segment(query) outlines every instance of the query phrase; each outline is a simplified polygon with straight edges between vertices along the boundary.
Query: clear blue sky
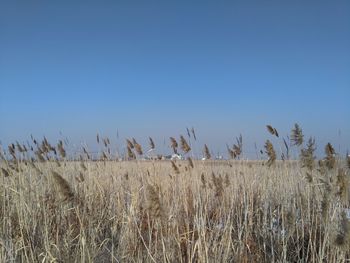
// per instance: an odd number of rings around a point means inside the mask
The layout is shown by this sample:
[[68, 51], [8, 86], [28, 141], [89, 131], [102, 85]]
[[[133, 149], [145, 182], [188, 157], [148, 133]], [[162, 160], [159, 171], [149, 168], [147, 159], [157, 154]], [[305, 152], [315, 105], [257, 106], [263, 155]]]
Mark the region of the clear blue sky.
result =
[[25, 141], [32, 134], [38, 137], [45, 135], [52, 140], [58, 140], [60, 131], [74, 142], [86, 141], [91, 144], [95, 139], [96, 132], [113, 137], [118, 129], [121, 139], [133, 136], [143, 142], [151, 135], [161, 145], [164, 139], [185, 132], [185, 128], [194, 126], [201, 140], [207, 142], [213, 150], [225, 150], [225, 143], [234, 143], [234, 137], [242, 133], [249, 151], [256, 140], [260, 147], [269, 136], [265, 129], [265, 124], [273, 124], [284, 137], [295, 122], [301, 123], [306, 135], [314, 135], [320, 144], [330, 141], [345, 152], [350, 146], [350, 1], [138, 1], [0, 1], [0, 139], [4, 145], [14, 140]]

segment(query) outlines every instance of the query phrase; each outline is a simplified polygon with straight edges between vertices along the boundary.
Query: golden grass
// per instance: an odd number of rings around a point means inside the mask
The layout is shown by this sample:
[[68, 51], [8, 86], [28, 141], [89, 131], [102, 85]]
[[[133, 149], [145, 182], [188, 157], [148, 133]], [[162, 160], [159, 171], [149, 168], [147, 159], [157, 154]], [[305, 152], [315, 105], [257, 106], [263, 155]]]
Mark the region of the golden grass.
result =
[[[209, 148], [205, 144], [203, 152], [206, 161], [196, 160], [188, 156], [186, 160], [156, 160], [142, 161], [139, 157], [143, 154], [141, 146], [134, 138], [126, 141], [126, 156], [129, 161], [117, 161], [111, 157], [108, 138], [102, 140], [97, 134], [97, 139], [104, 142], [104, 148], [99, 153], [100, 161], [92, 161], [87, 149], [83, 147], [82, 156], [75, 161], [69, 161], [62, 142], [57, 143], [57, 152], [46, 139], [41, 143], [35, 143], [35, 159], [23, 158], [29, 150], [18, 144], [8, 146], [8, 155], [1, 152], [0, 172], [0, 262], [348, 262], [350, 258], [350, 185], [348, 159], [344, 160], [337, 156], [331, 144], [325, 145], [325, 159], [315, 162], [315, 141], [311, 137], [305, 147], [296, 141], [303, 137], [299, 126], [293, 139], [299, 147], [301, 160], [278, 160], [272, 142], [267, 140], [265, 145], [268, 161], [226, 160], [211, 160]], [[242, 138], [240, 135], [232, 148], [227, 147], [233, 158], [237, 158], [242, 152]], [[180, 148], [187, 153], [191, 150], [185, 138], [180, 136]], [[176, 140], [171, 136], [170, 147], [176, 152], [178, 146]], [[271, 126], [269, 132], [274, 136], [277, 131]], [[149, 138], [151, 150], [155, 148], [153, 140]], [[196, 134], [191, 130], [193, 139]]]

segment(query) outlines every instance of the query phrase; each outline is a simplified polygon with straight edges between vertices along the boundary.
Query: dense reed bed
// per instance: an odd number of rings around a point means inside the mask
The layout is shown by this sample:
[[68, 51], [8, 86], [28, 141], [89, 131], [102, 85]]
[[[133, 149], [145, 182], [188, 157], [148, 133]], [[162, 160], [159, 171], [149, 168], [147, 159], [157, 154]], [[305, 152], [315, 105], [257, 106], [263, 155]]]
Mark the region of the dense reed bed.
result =
[[[312, 138], [305, 144], [300, 127], [296, 125], [293, 139], [296, 147], [300, 147], [300, 160], [279, 160], [270, 140], [265, 145], [267, 161], [234, 160], [242, 151], [242, 137], [237, 137], [237, 143], [227, 151], [235, 158], [228, 160], [211, 160], [210, 148], [206, 144], [202, 151], [207, 160], [197, 160], [188, 156], [187, 160], [140, 160], [144, 150], [134, 138], [126, 141], [127, 149], [125, 157], [130, 160], [117, 161], [111, 158], [108, 150], [101, 152], [99, 160], [93, 160], [85, 148], [79, 160], [68, 160], [64, 143], [60, 141], [55, 148], [45, 139], [32, 148], [36, 158], [24, 158], [29, 150], [22, 145], [10, 145], [5, 155], [1, 153], [0, 216], [0, 262], [346, 262], [350, 261], [349, 158], [345, 159], [336, 154], [331, 144], [325, 145], [325, 157], [316, 162], [314, 155], [315, 143]], [[186, 153], [191, 152], [191, 145], [182, 135], [178, 144], [175, 138], [170, 138], [170, 146], [175, 152], [182, 151]], [[278, 138], [278, 131], [270, 126], [267, 131]], [[107, 147], [111, 143], [97, 136], [98, 141]], [[150, 145], [153, 150], [155, 143], [150, 137]]]

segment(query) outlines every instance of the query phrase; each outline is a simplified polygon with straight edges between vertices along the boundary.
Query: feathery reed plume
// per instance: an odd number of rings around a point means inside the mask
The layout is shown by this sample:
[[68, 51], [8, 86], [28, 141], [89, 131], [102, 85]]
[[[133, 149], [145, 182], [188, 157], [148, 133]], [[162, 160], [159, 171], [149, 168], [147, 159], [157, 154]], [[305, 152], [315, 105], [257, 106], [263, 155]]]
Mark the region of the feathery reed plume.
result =
[[104, 161], [108, 160], [108, 157], [104, 151], [103, 150], [100, 157], [100, 161]]
[[230, 181], [228, 173], [226, 173], [225, 175], [225, 179], [224, 183], [225, 181], [225, 186], [228, 187], [230, 186]]
[[150, 137], [149, 136], [149, 141], [150, 147], [152, 150], [155, 149], [155, 144], [152, 138]]
[[196, 134], [193, 126], [191, 130], [194, 140], [195, 139], [196, 142]]
[[103, 138], [103, 143], [106, 148], [108, 145], [109, 140], [106, 139], [108, 138]]
[[340, 225], [339, 233], [337, 235], [335, 240], [335, 244], [340, 247], [344, 249], [344, 251], [349, 251], [350, 243], [350, 222], [344, 210], [341, 214]]
[[235, 158], [239, 157], [242, 153], [243, 144], [242, 135], [240, 135], [240, 136], [236, 138], [237, 144], [234, 144], [233, 147], [233, 154], [234, 158]]
[[328, 213], [330, 205], [330, 199], [332, 190], [332, 186], [330, 181], [329, 178], [326, 177], [325, 179], [319, 179], [320, 182], [323, 186], [324, 190], [322, 194], [321, 207], [321, 213], [324, 220], [325, 218], [325, 221], [328, 217]]
[[329, 169], [333, 169], [335, 166], [335, 151], [333, 147], [330, 143], [326, 143], [328, 144], [325, 147], [325, 152], [326, 156], [324, 160], [324, 162], [327, 168]]
[[16, 159], [15, 151], [15, 147], [14, 144], [12, 144], [8, 146], [8, 150], [10, 154], [13, 158], [14, 159]]
[[[286, 140], [285, 139], [284, 137], [283, 139], [284, 145], [286, 149], [286, 158], [289, 159], [289, 147]], [[288, 139], [289, 141], [289, 138]]]
[[132, 149], [128, 144], [127, 148], [128, 158], [129, 160], [133, 160], [137, 158], [136, 157], [133, 151], [132, 150]]
[[16, 172], [20, 172], [19, 165], [18, 161], [16, 159], [16, 161], [12, 163], [8, 163], [8, 168], [9, 168]]
[[56, 162], [57, 167], [61, 167], [61, 162], [57, 159], [55, 159], [55, 164]]
[[45, 162], [46, 161], [42, 154], [40, 150], [36, 151], [35, 150], [35, 154], [36, 156], [38, 161], [43, 162]]
[[178, 167], [174, 161], [172, 159], [171, 161], [172, 167], [174, 171], [176, 174], [180, 174], [180, 171]]
[[83, 151], [86, 155], [89, 160], [91, 160], [91, 156], [90, 155], [86, 149], [87, 148], [83, 147]]
[[62, 140], [59, 140], [59, 142], [57, 146], [58, 151], [61, 157], [64, 158], [66, 157], [66, 152], [63, 146], [63, 144]]
[[274, 130], [272, 126], [270, 125], [266, 125], [267, 129], [270, 134], [274, 135]]
[[35, 171], [37, 175], [39, 175], [43, 174], [41, 170], [36, 166], [35, 167], [34, 160], [33, 158], [29, 163], [29, 164]]
[[276, 135], [274, 136], [279, 137], [279, 135], [276, 129], [271, 126], [272, 125], [266, 125], [268, 132], [272, 135]]
[[201, 178], [202, 188], [206, 188], [206, 182], [208, 181], [206, 181], [204, 173], [201, 173]]
[[338, 170], [337, 181], [338, 190], [337, 194], [342, 202], [346, 205], [347, 205], [349, 194], [349, 189], [348, 189], [350, 184], [349, 179], [344, 169], [343, 168], [339, 168]]
[[188, 128], [186, 126], [186, 130], [187, 132], [188, 138], [191, 138], [190, 132]]
[[235, 158], [235, 154], [233, 150], [226, 144], [227, 150], [229, 155], [231, 159], [234, 159]]
[[184, 137], [184, 136], [181, 135], [180, 137], [181, 149], [185, 152], [183, 153], [188, 153], [191, 149], [186, 140]]
[[269, 167], [275, 162], [276, 158], [276, 154], [272, 144], [268, 139], [265, 144], [265, 146], [264, 146], [266, 151], [265, 151], [269, 158], [267, 162], [267, 164]]
[[132, 141], [132, 143], [135, 145], [137, 142], [135, 138], [133, 136]]
[[191, 157], [188, 157], [187, 159], [190, 167], [193, 168], [194, 168], [194, 164]]
[[80, 171], [78, 176], [75, 177], [76, 180], [80, 183], [84, 181], [84, 176], [82, 172]]
[[303, 135], [302, 130], [298, 124], [296, 122], [294, 126], [294, 127], [291, 132], [291, 141], [294, 143], [292, 144], [298, 146], [302, 145], [303, 141]]
[[1, 147], [0, 148], [0, 160], [1, 158], [4, 162], [6, 159], [4, 153]]
[[306, 173], [306, 180], [310, 183], [314, 182], [313, 181], [313, 177], [311, 173], [307, 172]]
[[149, 184], [148, 183], [146, 189], [147, 203], [147, 207], [150, 217], [155, 219], [163, 217], [162, 216], [162, 208], [159, 196], [159, 187], [157, 186], [153, 186]]
[[301, 149], [300, 158], [300, 162], [301, 160], [302, 167], [306, 167], [309, 171], [312, 171], [314, 168], [314, 161], [316, 157], [314, 155], [315, 149], [316, 151], [315, 143], [315, 139], [311, 137], [310, 137], [308, 141], [307, 145], [305, 149]]
[[63, 198], [64, 198], [63, 201], [70, 201], [74, 198], [74, 194], [71, 188], [66, 180], [58, 173], [54, 171], [51, 171], [54, 181], [58, 187], [60, 193]]
[[135, 141], [134, 146], [134, 148], [138, 155], [142, 155], [143, 153], [141, 145]]
[[20, 153], [24, 153], [25, 152], [21, 145], [20, 145], [18, 141], [16, 141], [16, 146], [18, 150]]
[[10, 172], [6, 169], [2, 167], [1, 170], [4, 177], [9, 177], [10, 176]]
[[132, 149], [134, 148], [134, 144], [128, 139], [126, 139], [127, 144], [127, 148], [128, 146], [131, 150]]
[[187, 187], [186, 196], [187, 210], [187, 214], [191, 217], [195, 214], [195, 210], [194, 199], [193, 192], [190, 186]]
[[216, 173], [212, 172], [212, 181], [215, 188], [215, 197], [221, 198], [222, 197], [224, 192], [223, 179], [221, 176], [215, 176], [215, 174]]
[[171, 147], [173, 150], [175, 154], [177, 154], [177, 150], [178, 144], [175, 138], [174, 137], [170, 137]]
[[23, 148], [23, 152], [28, 152], [28, 149], [27, 148], [23, 143], [22, 148]]
[[204, 146], [204, 148], [203, 152], [206, 159], [211, 159], [211, 155], [208, 147], [206, 143]]
[[100, 138], [98, 133], [97, 132], [96, 138], [98, 145], [100, 142]]
[[87, 171], [87, 167], [85, 165], [83, 161], [81, 161], [80, 164], [80, 166], [83, 171]]

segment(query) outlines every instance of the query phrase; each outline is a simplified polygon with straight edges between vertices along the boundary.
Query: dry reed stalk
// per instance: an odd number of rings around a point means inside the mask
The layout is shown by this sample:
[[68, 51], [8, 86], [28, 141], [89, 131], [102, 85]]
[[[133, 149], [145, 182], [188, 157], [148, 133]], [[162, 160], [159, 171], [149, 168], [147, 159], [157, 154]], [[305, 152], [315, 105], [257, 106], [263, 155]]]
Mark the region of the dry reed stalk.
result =
[[176, 174], [180, 174], [180, 171], [178, 167], [174, 161], [172, 159], [171, 161], [172, 167], [174, 171]]
[[100, 142], [100, 138], [98, 133], [97, 132], [96, 138], [98, 145]]
[[78, 176], [75, 177], [75, 178], [79, 183], [84, 182], [85, 178], [84, 180], [84, 176], [82, 172], [80, 171]]
[[269, 158], [267, 162], [267, 165], [270, 167], [273, 163], [274, 165], [274, 163], [276, 159], [276, 154], [272, 144], [268, 139], [265, 144], [265, 146], [264, 146], [266, 151], [265, 151]]
[[194, 168], [194, 164], [192, 158], [190, 157], [187, 158], [189, 164], [189, 168], [190, 167], [193, 169]]
[[186, 140], [184, 137], [184, 136], [181, 135], [180, 137], [181, 149], [182, 149], [184, 153], [188, 153], [191, 149]]
[[233, 147], [233, 157], [234, 159], [238, 157], [242, 154], [243, 144], [242, 135], [240, 135], [240, 136], [236, 138], [236, 140], [237, 144], [234, 144]]
[[335, 240], [335, 244], [341, 248], [346, 252], [349, 252], [350, 248], [350, 220], [348, 219], [346, 214], [344, 210], [341, 214], [340, 225], [339, 233], [337, 235]]
[[207, 183], [204, 173], [201, 173], [201, 178], [202, 188], [206, 188], [206, 183]]
[[81, 160], [80, 165], [81, 168], [84, 172], [87, 171], [87, 167], [86, 167], [84, 162], [82, 161]]
[[303, 141], [303, 135], [302, 130], [298, 124], [296, 122], [294, 126], [294, 127], [291, 132], [291, 141], [294, 143], [292, 144], [298, 146], [302, 145]]
[[101, 162], [102, 161], [107, 161], [108, 160], [108, 156], [107, 155], [103, 150], [100, 157]]
[[204, 148], [203, 152], [206, 159], [211, 159], [211, 155], [208, 147], [206, 143], [204, 146]]
[[37, 175], [41, 175], [42, 173], [42, 172], [36, 165], [35, 167], [34, 160], [35, 159], [33, 159], [29, 161], [29, 165], [34, 169]]
[[350, 184], [348, 176], [343, 168], [339, 168], [338, 170], [337, 181], [338, 190], [337, 194], [342, 202], [346, 205], [349, 205], [347, 204], [349, 201], [349, 188]]
[[218, 177], [217, 175], [216, 177], [214, 172], [212, 172], [212, 182], [215, 188], [215, 197], [221, 198], [222, 197], [224, 192], [223, 179], [220, 174]]
[[64, 199], [62, 200], [65, 201], [70, 201], [74, 198], [74, 194], [71, 188], [66, 180], [58, 173], [54, 171], [51, 171], [54, 181], [58, 187], [59, 191], [59, 192]]
[[231, 159], [234, 159], [235, 158], [235, 154], [233, 150], [227, 145], [226, 144], [227, 150]]
[[229, 187], [230, 186], [230, 182], [229, 175], [227, 172], [225, 175], [225, 181], [224, 182], [226, 187]]
[[186, 196], [187, 210], [187, 214], [189, 217], [193, 217], [195, 213], [195, 206], [193, 192], [190, 186], [187, 186]]
[[128, 158], [132, 160], [136, 159], [136, 155], [135, 154], [132, 150], [132, 149], [128, 144], [127, 148]]
[[24, 153], [25, 152], [24, 148], [20, 145], [18, 141], [16, 141], [16, 145], [17, 149], [20, 153]]
[[335, 151], [333, 147], [330, 143], [327, 143], [326, 147], [325, 145], [325, 150], [326, 156], [324, 160], [325, 164], [328, 169], [333, 169], [335, 166], [335, 161], [336, 163], [335, 156]]
[[10, 172], [6, 169], [2, 167], [1, 170], [4, 177], [9, 177], [10, 176]]
[[37, 160], [41, 162], [45, 162], [46, 161], [45, 158], [44, 158], [42, 153], [38, 150], [38, 151], [35, 152], [35, 154], [37, 158]]
[[1, 147], [0, 148], [0, 159], [4, 161], [6, 161], [5, 155]]
[[162, 216], [162, 207], [159, 196], [159, 187], [157, 186], [153, 186], [149, 184], [147, 184], [146, 190], [147, 202], [147, 206], [148, 212], [151, 218], [156, 219], [161, 218]]

